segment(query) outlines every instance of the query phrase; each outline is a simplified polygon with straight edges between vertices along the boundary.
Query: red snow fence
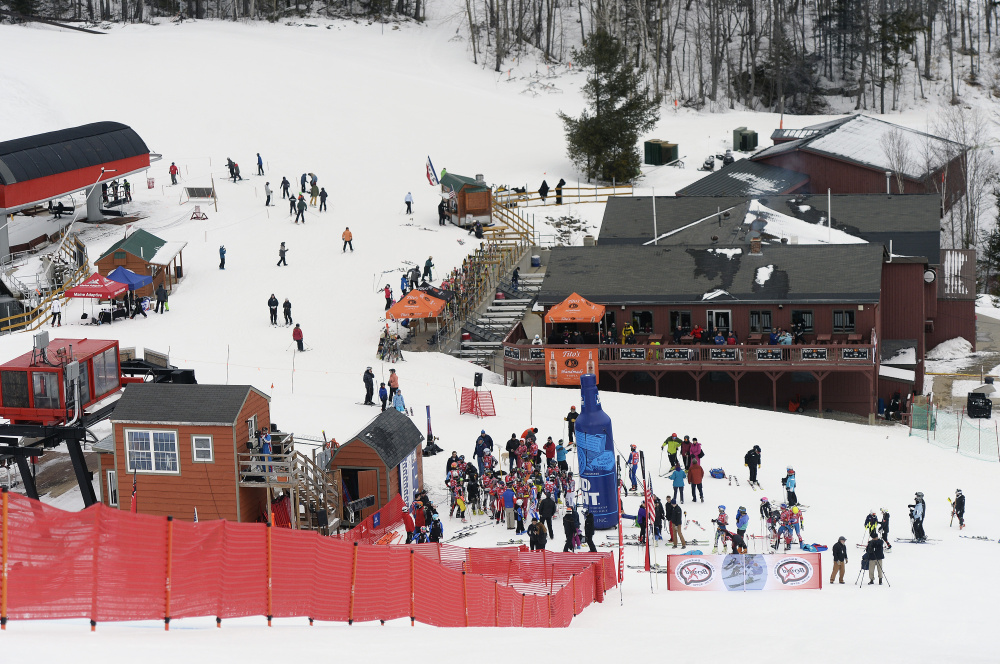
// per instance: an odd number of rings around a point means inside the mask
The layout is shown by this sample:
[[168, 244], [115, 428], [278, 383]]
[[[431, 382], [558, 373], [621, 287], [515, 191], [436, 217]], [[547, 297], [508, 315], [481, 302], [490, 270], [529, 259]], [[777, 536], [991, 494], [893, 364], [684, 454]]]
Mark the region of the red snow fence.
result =
[[370, 515], [355, 527], [343, 533], [332, 537], [341, 541], [374, 544], [386, 534], [399, 526], [402, 522], [403, 502], [400, 494], [396, 494], [388, 503], [375, 513]]
[[163, 620], [168, 630], [171, 619], [204, 616], [222, 619], [249, 616], [299, 617], [328, 621], [369, 621], [405, 618], [436, 626], [563, 627], [617, 583], [613, 554], [529, 552], [519, 548], [469, 549], [441, 544], [381, 546], [321, 537], [318, 533], [222, 521], [186, 522], [111, 509], [98, 504], [79, 512], [66, 512], [3, 490], [0, 531], [0, 622], [5, 628], [8, 620], [89, 618], [92, 626], [105, 621]]

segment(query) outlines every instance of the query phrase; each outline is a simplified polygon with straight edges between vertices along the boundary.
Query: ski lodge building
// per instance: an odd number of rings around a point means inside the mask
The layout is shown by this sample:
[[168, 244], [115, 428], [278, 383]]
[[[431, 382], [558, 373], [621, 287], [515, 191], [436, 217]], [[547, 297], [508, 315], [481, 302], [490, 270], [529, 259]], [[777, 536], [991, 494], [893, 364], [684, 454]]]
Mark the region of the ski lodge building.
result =
[[[960, 336], [975, 344], [975, 251], [940, 249], [940, 197], [937, 193], [906, 195], [774, 195], [763, 197], [610, 197], [596, 246], [552, 248], [537, 301], [548, 312], [575, 293], [603, 311], [596, 323], [555, 322], [544, 347], [531, 346], [522, 326], [516, 326], [504, 341], [504, 370], [508, 381], [560, 384], [561, 362], [586, 363], [595, 369], [604, 388], [637, 393], [784, 409], [801, 402], [808, 409], [832, 409], [865, 415], [876, 412], [879, 400], [922, 391], [924, 352], [943, 341]], [[691, 332], [697, 325], [711, 335], [735, 333], [736, 345], [696, 345]], [[802, 344], [769, 345], [770, 331], [802, 325]], [[581, 330], [583, 346], [567, 346], [559, 336], [565, 330]], [[597, 345], [598, 332], [616, 330], [615, 345]], [[621, 333], [627, 323], [635, 327], [635, 344], [623, 345]]]

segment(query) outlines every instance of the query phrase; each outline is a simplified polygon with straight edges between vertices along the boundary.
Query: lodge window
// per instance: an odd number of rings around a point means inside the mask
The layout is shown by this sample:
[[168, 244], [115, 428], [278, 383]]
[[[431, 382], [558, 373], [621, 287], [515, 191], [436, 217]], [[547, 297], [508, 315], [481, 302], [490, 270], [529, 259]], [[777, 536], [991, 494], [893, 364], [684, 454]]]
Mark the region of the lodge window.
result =
[[795, 325], [802, 324], [804, 333], [814, 333], [814, 325], [813, 310], [792, 310], [791, 315], [792, 324]]
[[59, 386], [58, 374], [51, 372], [32, 372], [34, 408], [39, 409], [56, 409], [60, 408], [59, 394]]
[[653, 329], [653, 315], [652, 311], [632, 311], [632, 324], [637, 334], [640, 333], [651, 333]]
[[855, 310], [833, 310], [833, 333], [853, 333], [855, 330]]
[[125, 430], [126, 442], [127, 468], [128, 472], [167, 473], [179, 473], [179, 464], [177, 438], [176, 432], [172, 431], [152, 430]]
[[108, 501], [109, 506], [116, 507], [119, 505], [119, 501], [117, 479], [117, 472], [114, 470], [109, 470], [107, 473]]
[[771, 310], [750, 310], [750, 333], [766, 333], [770, 331], [772, 327], [772, 314]]
[[684, 333], [691, 331], [691, 311], [673, 310], [669, 313], [670, 319], [670, 329], [672, 333], [679, 325]]
[[258, 429], [257, 428], [257, 415], [255, 414], [246, 420], [248, 428], [248, 441], [256, 443]]
[[210, 463], [214, 462], [214, 457], [213, 440], [211, 436], [194, 435], [192, 438], [192, 445], [193, 461], [201, 463]]
[[4, 371], [0, 373], [0, 389], [2, 389], [2, 404], [5, 407], [16, 408], [29, 408], [29, 397], [27, 372], [23, 371]]
[[118, 370], [117, 357], [115, 348], [110, 348], [93, 358], [94, 376], [95, 395], [99, 397], [117, 389], [120, 384], [120, 378]]

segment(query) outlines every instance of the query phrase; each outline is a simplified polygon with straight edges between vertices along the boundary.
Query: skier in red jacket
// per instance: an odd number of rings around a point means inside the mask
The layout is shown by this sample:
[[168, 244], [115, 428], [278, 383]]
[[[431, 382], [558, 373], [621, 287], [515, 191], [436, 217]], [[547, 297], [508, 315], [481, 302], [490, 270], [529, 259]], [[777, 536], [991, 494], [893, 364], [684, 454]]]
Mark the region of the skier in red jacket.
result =
[[300, 327], [300, 324], [296, 323], [292, 334], [293, 340], [296, 342], [299, 353], [304, 351], [303, 333]]
[[172, 162], [169, 171], [170, 177], [171, 175], [172, 185], [177, 185], [177, 180], [178, 168], [174, 162]]

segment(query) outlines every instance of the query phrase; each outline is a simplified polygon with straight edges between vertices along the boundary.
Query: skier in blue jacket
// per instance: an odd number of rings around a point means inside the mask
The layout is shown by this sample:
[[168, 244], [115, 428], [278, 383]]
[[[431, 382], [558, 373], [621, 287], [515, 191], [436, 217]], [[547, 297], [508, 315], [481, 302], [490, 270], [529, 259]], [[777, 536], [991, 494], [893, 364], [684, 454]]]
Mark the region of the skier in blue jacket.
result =
[[673, 494], [673, 498], [676, 499], [679, 497], [680, 503], [684, 505], [684, 490], [687, 474], [677, 465], [675, 465], [672, 472], [667, 477], [672, 480]]
[[795, 472], [792, 467], [787, 467], [787, 475], [784, 481], [787, 495], [787, 502], [789, 506], [794, 506], [798, 504], [796, 493], [796, 483]]
[[556, 459], [560, 471], [568, 471], [567, 452], [562, 439], [560, 439], [556, 447]]
[[387, 405], [388, 393], [384, 382], [381, 382], [378, 394], [381, 402], [381, 409], [384, 413]]
[[402, 413], [406, 414], [407, 410], [401, 392], [401, 390], [397, 389], [393, 397], [393, 407], [398, 411]]
[[628, 458], [629, 468], [629, 477], [632, 485], [630, 490], [634, 492], [638, 490], [637, 474], [640, 456], [636, 448], [636, 444], [631, 444], [630, 453]]
[[405, 274], [401, 276], [400, 283], [400, 287], [401, 293], [405, 295], [409, 290], [409, 283]]
[[738, 535], [742, 537], [747, 529], [749, 520], [746, 508], [740, 505], [735, 518]]

